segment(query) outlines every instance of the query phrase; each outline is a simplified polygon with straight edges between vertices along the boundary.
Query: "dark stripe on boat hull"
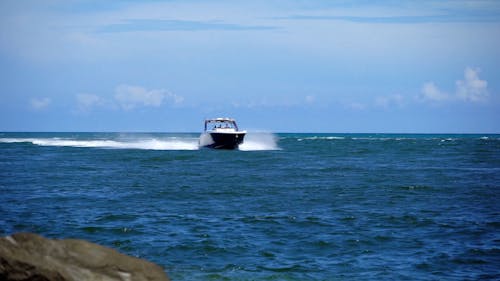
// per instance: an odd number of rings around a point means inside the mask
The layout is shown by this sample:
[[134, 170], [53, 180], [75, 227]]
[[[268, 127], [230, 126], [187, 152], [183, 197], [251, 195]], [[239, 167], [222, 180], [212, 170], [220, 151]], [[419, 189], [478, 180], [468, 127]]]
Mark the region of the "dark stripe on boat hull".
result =
[[245, 133], [228, 134], [226, 133], [210, 133], [211, 136], [214, 143], [207, 146], [206, 147], [218, 149], [237, 149], [239, 145], [243, 142], [245, 135]]

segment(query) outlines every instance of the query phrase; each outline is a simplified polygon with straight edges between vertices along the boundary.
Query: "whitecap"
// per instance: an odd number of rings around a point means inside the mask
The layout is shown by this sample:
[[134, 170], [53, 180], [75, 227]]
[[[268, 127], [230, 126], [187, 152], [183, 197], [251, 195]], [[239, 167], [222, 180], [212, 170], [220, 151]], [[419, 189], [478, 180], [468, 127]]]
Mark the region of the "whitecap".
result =
[[299, 141], [306, 140], [341, 140], [345, 139], [345, 137], [333, 136], [314, 136], [312, 137], [301, 138], [297, 140]]

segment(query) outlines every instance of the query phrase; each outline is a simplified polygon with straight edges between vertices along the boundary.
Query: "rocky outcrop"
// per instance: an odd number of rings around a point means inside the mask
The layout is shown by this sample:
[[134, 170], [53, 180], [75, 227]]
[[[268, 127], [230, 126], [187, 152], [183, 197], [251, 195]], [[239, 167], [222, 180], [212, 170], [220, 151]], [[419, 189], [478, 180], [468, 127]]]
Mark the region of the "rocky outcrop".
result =
[[86, 280], [109, 281], [116, 281], [169, 280], [161, 267], [150, 262], [122, 254], [115, 250], [82, 240], [71, 239], [61, 240], [55, 240], [47, 239], [38, 235], [29, 233], [19, 233], [13, 235], [0, 238], [0, 280], [30, 280], [43, 281], [47, 280], [64, 281], [82, 281]]

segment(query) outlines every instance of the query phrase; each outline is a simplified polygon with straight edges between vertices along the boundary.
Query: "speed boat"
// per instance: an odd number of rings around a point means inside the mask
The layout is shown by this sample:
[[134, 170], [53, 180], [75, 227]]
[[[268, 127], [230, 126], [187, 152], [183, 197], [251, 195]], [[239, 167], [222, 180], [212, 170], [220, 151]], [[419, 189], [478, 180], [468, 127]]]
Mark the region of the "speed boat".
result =
[[235, 120], [230, 118], [216, 118], [214, 119], [206, 119], [205, 121], [204, 132], [200, 135], [199, 144], [200, 147], [205, 147], [219, 149], [237, 149], [240, 144], [243, 143], [246, 131], [241, 131], [239, 130]]

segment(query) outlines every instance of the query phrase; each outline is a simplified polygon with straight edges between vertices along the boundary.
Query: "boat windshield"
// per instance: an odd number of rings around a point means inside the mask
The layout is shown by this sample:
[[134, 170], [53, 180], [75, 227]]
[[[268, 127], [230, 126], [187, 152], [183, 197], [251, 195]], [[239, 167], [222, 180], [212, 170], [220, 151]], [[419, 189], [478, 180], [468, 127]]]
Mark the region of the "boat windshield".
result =
[[209, 130], [226, 129], [232, 129], [237, 131], [238, 129], [235, 122], [234, 121], [226, 120], [207, 120], [205, 123], [205, 130]]

